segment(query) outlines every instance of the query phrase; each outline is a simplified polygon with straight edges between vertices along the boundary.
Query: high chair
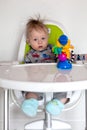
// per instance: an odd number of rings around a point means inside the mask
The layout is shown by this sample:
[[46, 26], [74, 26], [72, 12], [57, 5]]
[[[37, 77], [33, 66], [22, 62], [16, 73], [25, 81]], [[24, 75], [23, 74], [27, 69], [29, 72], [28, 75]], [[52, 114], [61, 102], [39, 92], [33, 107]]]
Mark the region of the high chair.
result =
[[[45, 122], [47, 126], [46, 128], [44, 125], [44, 121], [43, 119], [39, 121], [33, 122], [26, 126], [25, 125], [25, 130], [27, 129], [30, 130], [37, 130], [41, 129], [42, 130], [42, 129], [47, 130], [70, 130], [72, 129], [70, 125], [63, 121], [53, 120], [52, 119], [51, 115], [48, 113], [46, 113], [46, 121], [48, 122]], [[48, 42], [53, 44], [54, 46], [57, 40], [60, 36], [60, 35], [65, 34], [67, 35], [65, 28], [59, 23], [58, 22], [46, 20], [45, 23], [48, 28], [49, 32], [49, 40]], [[74, 108], [79, 102], [82, 94], [82, 91], [75, 91], [71, 92], [68, 92], [68, 97], [70, 97], [70, 101], [66, 104], [65, 103], [65, 107], [63, 111], [67, 111]], [[22, 63], [24, 58], [25, 52], [26, 54], [29, 49], [30, 49], [28, 44], [26, 43], [26, 39], [25, 32], [24, 32], [22, 37], [19, 49], [18, 55], [18, 59], [19, 63]], [[21, 91], [12, 90], [10, 91], [11, 93], [11, 97], [14, 103], [21, 109], [21, 104], [24, 99], [23, 95], [22, 95]], [[49, 100], [48, 97], [51, 99], [53, 95], [52, 93], [49, 93], [49, 96], [45, 94], [44, 95], [46, 99], [43, 98], [40, 102], [40, 106], [43, 106], [44, 104], [44, 100]], [[38, 112], [41, 112], [43, 107], [41, 107], [41, 110], [39, 107]], [[65, 75], [68, 80], [71, 80], [66, 76], [68, 75]], [[56, 75], [57, 77], [60, 75]]]

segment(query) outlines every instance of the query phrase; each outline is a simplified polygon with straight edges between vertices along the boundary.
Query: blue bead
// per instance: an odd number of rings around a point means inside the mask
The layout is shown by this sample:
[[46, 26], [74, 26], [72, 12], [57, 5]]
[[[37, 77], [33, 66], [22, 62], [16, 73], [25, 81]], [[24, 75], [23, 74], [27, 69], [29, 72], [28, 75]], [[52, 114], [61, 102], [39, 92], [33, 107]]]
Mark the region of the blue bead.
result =
[[66, 45], [68, 41], [68, 37], [65, 35], [61, 35], [59, 38], [59, 40], [60, 44], [65, 45]]
[[59, 61], [57, 64], [57, 68], [64, 69], [71, 69], [72, 67], [72, 65], [69, 60], [64, 60], [66, 61]]

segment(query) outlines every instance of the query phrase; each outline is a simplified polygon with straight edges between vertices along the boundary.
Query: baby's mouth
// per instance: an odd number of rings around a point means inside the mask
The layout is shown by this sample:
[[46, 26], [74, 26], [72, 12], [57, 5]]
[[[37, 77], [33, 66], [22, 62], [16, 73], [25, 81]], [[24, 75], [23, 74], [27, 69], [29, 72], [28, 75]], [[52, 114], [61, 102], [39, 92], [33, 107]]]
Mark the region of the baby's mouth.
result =
[[39, 49], [43, 48], [43, 46], [39, 46]]

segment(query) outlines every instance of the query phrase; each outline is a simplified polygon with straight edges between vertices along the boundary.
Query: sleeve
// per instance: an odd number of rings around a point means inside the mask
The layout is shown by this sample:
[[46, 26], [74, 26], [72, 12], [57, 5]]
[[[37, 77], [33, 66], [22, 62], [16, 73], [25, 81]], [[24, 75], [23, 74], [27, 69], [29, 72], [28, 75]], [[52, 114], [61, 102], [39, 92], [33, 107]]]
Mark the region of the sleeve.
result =
[[24, 63], [32, 63], [31, 61], [31, 57], [30, 59], [31, 55], [29, 52], [24, 58]]

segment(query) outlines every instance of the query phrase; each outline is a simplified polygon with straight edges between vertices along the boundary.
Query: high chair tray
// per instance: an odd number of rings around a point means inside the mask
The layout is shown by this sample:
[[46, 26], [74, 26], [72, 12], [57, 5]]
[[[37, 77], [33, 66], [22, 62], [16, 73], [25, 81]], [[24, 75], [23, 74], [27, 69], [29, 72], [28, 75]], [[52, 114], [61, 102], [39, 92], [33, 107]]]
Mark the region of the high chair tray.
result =
[[87, 64], [74, 64], [72, 68], [73, 69], [67, 70], [61, 70], [56, 67], [56, 63], [41, 63], [37, 64], [29, 64], [7, 65], [0, 66], [0, 86], [4, 88], [13, 89], [21, 90], [26, 91], [44, 92], [55, 92], [72, 91], [86, 89], [87, 87]]

